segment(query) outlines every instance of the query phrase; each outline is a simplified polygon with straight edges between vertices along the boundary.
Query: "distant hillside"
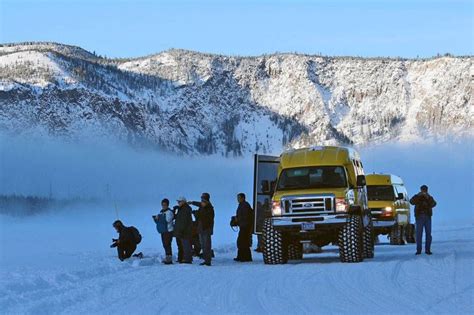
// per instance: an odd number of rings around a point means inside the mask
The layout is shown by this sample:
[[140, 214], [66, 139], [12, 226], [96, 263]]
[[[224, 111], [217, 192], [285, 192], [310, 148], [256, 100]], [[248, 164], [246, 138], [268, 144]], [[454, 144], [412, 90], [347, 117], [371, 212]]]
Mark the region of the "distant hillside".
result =
[[418, 141], [422, 139], [436, 139], [441, 140], [473, 136], [474, 113], [472, 96], [473, 80], [472, 57], [441, 57], [423, 60], [308, 56], [295, 54], [275, 54], [256, 57], [231, 57], [180, 50], [172, 50], [137, 59], [106, 59], [77, 47], [51, 43], [25, 43], [0, 45], [0, 130], [6, 133], [40, 137], [45, 136], [61, 137], [75, 141], [87, 139], [108, 139], [186, 154], [219, 154], [227, 156], [250, 154], [254, 152], [277, 152], [287, 145], [296, 147], [309, 144], [365, 144], [389, 141]]

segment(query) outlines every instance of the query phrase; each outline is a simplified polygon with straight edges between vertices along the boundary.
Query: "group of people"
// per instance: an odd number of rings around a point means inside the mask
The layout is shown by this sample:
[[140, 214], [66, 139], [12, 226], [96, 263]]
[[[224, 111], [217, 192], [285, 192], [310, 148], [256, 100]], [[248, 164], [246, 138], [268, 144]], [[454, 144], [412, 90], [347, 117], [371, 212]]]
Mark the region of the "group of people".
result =
[[[152, 217], [161, 236], [162, 243], [165, 253], [164, 264], [173, 264], [172, 240], [176, 239], [178, 250], [177, 263], [192, 264], [194, 256], [200, 256], [204, 261], [199, 265], [211, 266], [214, 253], [212, 249], [212, 238], [214, 231], [214, 225], [215, 211], [210, 199], [210, 193], [201, 193], [201, 201], [189, 201], [184, 197], [179, 197], [175, 206], [171, 209], [169, 200], [165, 198], [161, 202], [161, 209], [159, 214]], [[235, 217], [236, 224], [239, 228], [239, 233], [237, 241], [238, 254], [234, 261], [245, 262], [253, 261], [250, 248], [252, 244], [253, 218], [253, 210], [247, 201], [244, 192], [237, 195], [238, 206]], [[133, 254], [141, 240], [141, 235], [135, 227], [124, 226], [122, 222], [117, 220], [113, 225], [119, 235], [119, 239], [113, 239], [112, 247], [117, 247], [118, 259], [123, 260], [134, 256], [143, 257], [143, 253]], [[198, 207], [193, 211], [191, 206]]]
[[[178, 263], [191, 264], [193, 260], [193, 255], [202, 257], [203, 261], [200, 265], [211, 266], [213, 257], [212, 240], [214, 225], [215, 212], [208, 193], [202, 193], [200, 201], [189, 201], [184, 197], [178, 197], [176, 206], [171, 209], [169, 199], [163, 199], [161, 203], [161, 212], [153, 217], [160, 235], [165, 253], [164, 264], [172, 264], [172, 241], [175, 237], [178, 248]], [[254, 216], [254, 212], [247, 200], [244, 192], [237, 195], [238, 206], [236, 214], [232, 219], [233, 225], [238, 226], [239, 230], [237, 241], [238, 254], [234, 260], [238, 262], [247, 262], [252, 261], [251, 247]], [[428, 187], [424, 185], [420, 187], [420, 192], [410, 199], [410, 203], [415, 206], [417, 255], [421, 254], [423, 230], [425, 231], [425, 253], [431, 256], [431, 224], [432, 210], [436, 205], [436, 201], [428, 192]], [[138, 230], [132, 226], [128, 227], [118, 220], [112, 224], [119, 235], [119, 239], [112, 239], [113, 243], [110, 247], [117, 247], [118, 257], [122, 261], [133, 256], [143, 257], [143, 253], [133, 254], [142, 238]], [[192, 210], [191, 206], [196, 206], [197, 210]], [[197, 233], [192, 233], [194, 228]]]

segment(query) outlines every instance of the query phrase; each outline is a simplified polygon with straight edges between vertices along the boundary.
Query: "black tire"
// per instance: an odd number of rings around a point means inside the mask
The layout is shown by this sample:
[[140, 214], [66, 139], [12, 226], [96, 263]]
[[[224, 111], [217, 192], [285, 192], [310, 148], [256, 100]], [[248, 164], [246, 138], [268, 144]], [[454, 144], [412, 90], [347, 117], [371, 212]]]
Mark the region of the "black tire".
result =
[[389, 235], [390, 241], [390, 245], [403, 245], [405, 244], [403, 236], [403, 226], [397, 224], [392, 227], [390, 231], [390, 237]]
[[373, 229], [373, 225], [371, 217], [369, 215], [369, 224], [365, 227], [363, 229], [363, 258], [373, 258], [374, 256], [374, 242]]
[[263, 233], [263, 259], [265, 264], [283, 264], [287, 263], [288, 258], [287, 253], [287, 248], [284, 243], [283, 234], [273, 228], [271, 217], [264, 220]]
[[363, 261], [363, 255], [362, 220], [360, 216], [354, 215], [348, 216], [347, 223], [340, 229], [338, 238], [339, 250], [339, 254], [341, 262], [346, 262], [350, 263]]
[[301, 260], [303, 257], [303, 244], [299, 243], [290, 243], [288, 246], [288, 260]]
[[415, 228], [414, 224], [408, 224], [405, 229], [405, 236], [407, 243], [416, 243], [415, 234]]

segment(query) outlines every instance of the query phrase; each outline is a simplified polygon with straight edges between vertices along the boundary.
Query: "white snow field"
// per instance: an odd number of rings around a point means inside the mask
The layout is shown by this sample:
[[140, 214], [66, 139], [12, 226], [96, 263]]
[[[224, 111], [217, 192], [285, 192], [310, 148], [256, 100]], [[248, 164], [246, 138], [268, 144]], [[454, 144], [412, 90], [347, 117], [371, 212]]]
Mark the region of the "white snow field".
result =
[[[264, 265], [260, 254], [254, 253], [254, 263], [234, 263], [236, 234], [228, 226], [229, 218], [236, 209], [234, 194], [242, 190], [251, 196], [252, 182], [252, 158], [232, 159], [171, 157], [142, 152], [116, 155], [117, 151], [93, 154], [87, 150], [50, 150], [44, 145], [24, 151], [21, 145], [16, 146], [3, 142], [1, 166], [1, 193], [18, 192], [23, 187], [25, 193], [48, 192], [49, 181], [53, 179], [55, 195], [66, 194], [68, 190], [79, 191], [103, 189], [103, 183], [110, 182], [115, 196], [120, 217], [125, 224], [138, 226], [144, 238], [138, 249], [145, 254], [145, 259], [120, 262], [115, 256], [115, 250], [108, 247], [115, 234], [111, 224], [116, 217], [113, 203], [98, 207], [78, 208], [26, 217], [0, 216], [0, 313], [5, 314], [167, 314], [172, 313], [195, 314], [301, 314], [310, 313], [333, 314], [415, 314], [423, 313], [472, 314], [474, 309], [474, 227], [472, 142], [461, 145], [386, 146], [360, 150], [366, 171], [394, 172], [405, 179], [410, 194], [414, 194], [421, 184], [427, 183], [438, 204], [434, 211], [432, 256], [415, 256], [415, 245], [390, 246], [384, 237], [376, 247], [375, 258], [356, 264], [339, 263], [337, 247], [325, 247], [320, 254], [305, 255], [304, 260], [276, 266]], [[212, 267], [199, 266], [197, 259], [193, 265], [164, 265], [160, 263], [163, 252], [160, 240], [150, 216], [156, 212], [160, 199], [166, 196], [173, 200], [182, 193], [191, 199], [198, 198], [201, 191], [210, 191], [216, 210], [216, 229], [213, 241], [216, 257]]]

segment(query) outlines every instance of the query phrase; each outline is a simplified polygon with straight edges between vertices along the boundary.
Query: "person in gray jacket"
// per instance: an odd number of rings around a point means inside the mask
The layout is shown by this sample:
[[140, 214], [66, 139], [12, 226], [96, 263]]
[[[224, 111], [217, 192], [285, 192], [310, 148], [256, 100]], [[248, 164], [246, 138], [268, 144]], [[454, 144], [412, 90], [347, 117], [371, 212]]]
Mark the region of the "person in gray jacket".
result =
[[[173, 211], [169, 207], [169, 200], [165, 198], [161, 203], [162, 208], [159, 214], [163, 214], [166, 221], [167, 227], [167, 231], [161, 233], [161, 238], [166, 257], [162, 262], [165, 264], [172, 264], [172, 244], [174, 225], [174, 215]], [[153, 217], [155, 222], [159, 219], [159, 215]]]

